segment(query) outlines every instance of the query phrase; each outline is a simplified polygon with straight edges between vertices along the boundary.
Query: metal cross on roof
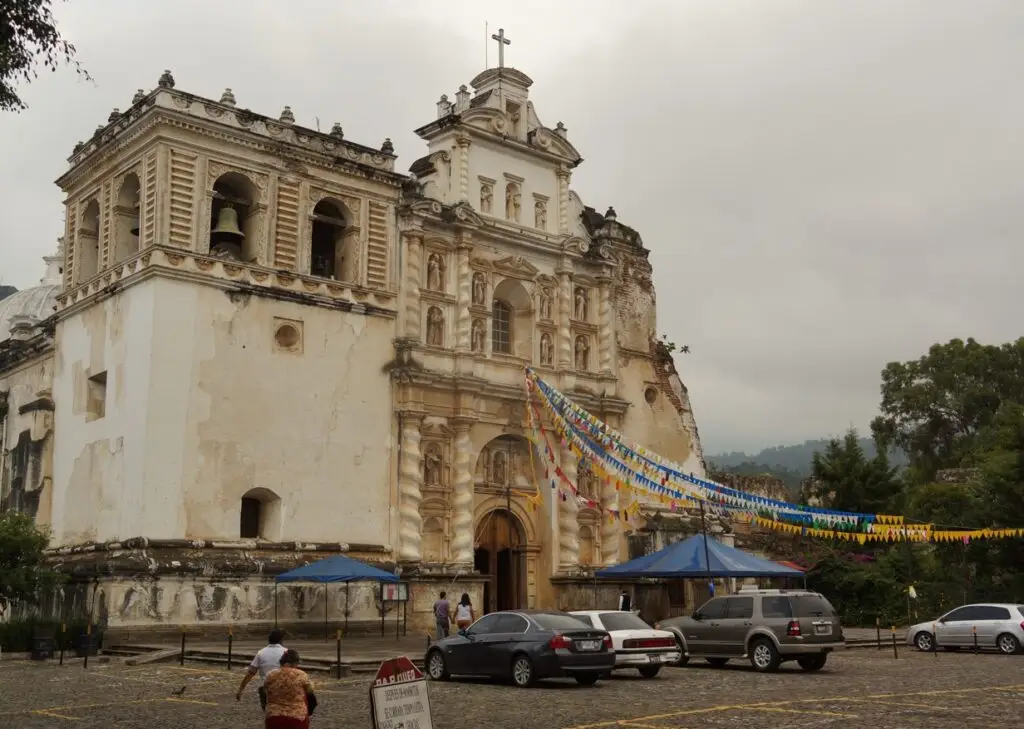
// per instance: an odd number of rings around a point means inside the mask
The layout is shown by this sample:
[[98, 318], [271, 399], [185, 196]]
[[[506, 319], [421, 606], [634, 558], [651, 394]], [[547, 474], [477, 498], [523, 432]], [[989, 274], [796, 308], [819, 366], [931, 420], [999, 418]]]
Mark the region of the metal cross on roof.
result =
[[511, 41], [505, 37], [503, 28], [499, 28], [498, 34], [492, 34], [491, 37], [493, 40], [498, 41], [498, 68], [504, 68], [504, 50], [505, 46], [510, 45]]

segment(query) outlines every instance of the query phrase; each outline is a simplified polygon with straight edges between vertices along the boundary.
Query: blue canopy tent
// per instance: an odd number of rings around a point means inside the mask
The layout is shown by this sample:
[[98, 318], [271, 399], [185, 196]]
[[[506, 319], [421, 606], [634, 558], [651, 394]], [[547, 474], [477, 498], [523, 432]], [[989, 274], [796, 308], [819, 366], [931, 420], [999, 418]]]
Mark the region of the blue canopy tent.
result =
[[[395, 583], [399, 581], [398, 576], [346, 556], [339, 555], [304, 565], [277, 576], [275, 580], [275, 628], [277, 624], [278, 605], [276, 584], [297, 582], [320, 583], [324, 585], [325, 605], [325, 633], [328, 629], [327, 585], [331, 583], [346, 583], [345, 633], [348, 631], [349, 595], [348, 585], [352, 582], [373, 581], [381, 583]], [[382, 591], [381, 614], [381, 630], [383, 636], [385, 615]]]
[[612, 579], [619, 578], [691, 578], [804, 577], [802, 571], [768, 560], [763, 559], [738, 549], [728, 546], [709, 536], [699, 534], [669, 546], [657, 552], [637, 558], [628, 562], [600, 570], [595, 573], [598, 578]]

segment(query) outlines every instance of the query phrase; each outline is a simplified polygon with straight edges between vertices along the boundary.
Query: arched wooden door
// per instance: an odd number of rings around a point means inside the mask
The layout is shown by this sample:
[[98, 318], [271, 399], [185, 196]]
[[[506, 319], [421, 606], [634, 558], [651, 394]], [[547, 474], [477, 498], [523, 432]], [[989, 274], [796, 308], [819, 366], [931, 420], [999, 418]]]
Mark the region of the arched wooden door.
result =
[[519, 609], [526, 605], [525, 575], [526, 570], [524, 529], [516, 516], [503, 509], [490, 512], [483, 517], [477, 527], [475, 543], [474, 566], [476, 571], [489, 578], [484, 585], [484, 599], [483, 612]]

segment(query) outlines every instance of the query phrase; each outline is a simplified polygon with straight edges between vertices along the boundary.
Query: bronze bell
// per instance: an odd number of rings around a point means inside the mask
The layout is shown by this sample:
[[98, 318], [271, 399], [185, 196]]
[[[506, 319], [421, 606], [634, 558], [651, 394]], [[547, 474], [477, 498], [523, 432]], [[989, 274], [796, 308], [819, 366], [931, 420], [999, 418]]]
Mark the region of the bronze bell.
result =
[[244, 234], [240, 228], [238, 222], [238, 215], [237, 210], [230, 206], [225, 206], [220, 209], [216, 226], [211, 232], [216, 235], [235, 236], [233, 237], [243, 238]]
[[133, 222], [130, 231], [131, 235], [135, 237], [139, 237], [140, 231], [140, 220], [137, 216]]

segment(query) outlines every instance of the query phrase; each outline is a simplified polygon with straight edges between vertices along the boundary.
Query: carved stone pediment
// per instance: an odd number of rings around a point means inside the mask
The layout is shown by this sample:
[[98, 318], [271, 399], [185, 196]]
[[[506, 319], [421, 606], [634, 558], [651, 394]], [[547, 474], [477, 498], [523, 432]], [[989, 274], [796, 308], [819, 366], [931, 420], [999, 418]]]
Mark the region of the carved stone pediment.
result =
[[406, 209], [411, 212], [426, 216], [440, 217], [443, 211], [443, 207], [440, 202], [432, 199], [418, 199], [408, 203]]
[[448, 439], [454, 435], [454, 430], [445, 424], [425, 421], [420, 430], [422, 436], [437, 439]]
[[538, 275], [539, 269], [522, 256], [509, 256], [496, 261], [493, 264], [495, 269], [510, 276], [532, 280]]
[[483, 225], [483, 220], [473, 209], [467, 202], [459, 202], [452, 210], [455, 221], [463, 225], [468, 226], [478, 227]]
[[563, 250], [569, 253], [573, 253], [586, 254], [590, 249], [590, 243], [583, 238], [578, 236], [571, 236], [562, 243]]
[[550, 275], [544, 274], [539, 274], [536, 279], [538, 284], [542, 287], [554, 287], [557, 285], [557, 281], [555, 277]]
[[572, 144], [552, 130], [543, 127], [531, 131], [528, 138], [530, 145], [549, 153], [571, 160], [579, 160], [580, 154]]
[[487, 259], [472, 257], [470, 263], [471, 268], [484, 271], [491, 271], [493, 268], [493, 262]]

